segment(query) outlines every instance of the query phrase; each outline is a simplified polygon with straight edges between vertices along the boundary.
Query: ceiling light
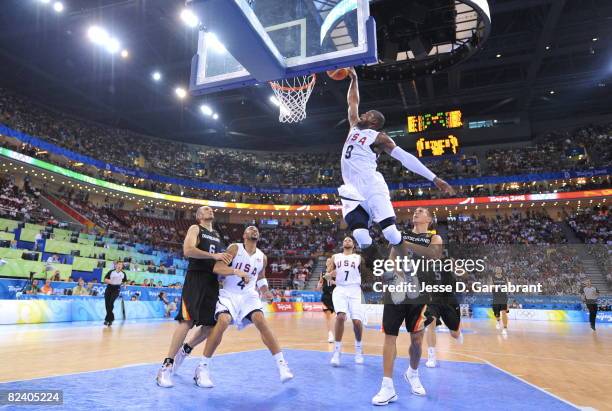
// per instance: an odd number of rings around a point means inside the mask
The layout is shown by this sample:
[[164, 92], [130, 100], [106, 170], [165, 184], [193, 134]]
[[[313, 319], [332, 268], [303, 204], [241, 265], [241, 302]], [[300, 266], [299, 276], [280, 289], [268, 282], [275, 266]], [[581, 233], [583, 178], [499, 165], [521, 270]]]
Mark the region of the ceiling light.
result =
[[186, 90], [185, 89], [181, 87], [177, 87], [175, 90], [175, 94], [177, 95], [179, 99], [183, 99], [186, 98], [187, 94]]
[[58, 1], [54, 3], [53, 8], [55, 12], [60, 13], [64, 10], [64, 6], [63, 3]]
[[203, 114], [208, 116], [212, 116], [214, 112], [213, 111], [210, 107], [206, 105], [202, 105], [201, 107], [200, 105], [200, 109]]
[[158, 71], [154, 71], [151, 76], [154, 81], [160, 81], [162, 78], [162, 74]]
[[189, 9], [185, 9], [181, 12], [180, 17], [181, 19], [188, 27], [193, 28], [197, 27], [200, 23], [199, 18]]

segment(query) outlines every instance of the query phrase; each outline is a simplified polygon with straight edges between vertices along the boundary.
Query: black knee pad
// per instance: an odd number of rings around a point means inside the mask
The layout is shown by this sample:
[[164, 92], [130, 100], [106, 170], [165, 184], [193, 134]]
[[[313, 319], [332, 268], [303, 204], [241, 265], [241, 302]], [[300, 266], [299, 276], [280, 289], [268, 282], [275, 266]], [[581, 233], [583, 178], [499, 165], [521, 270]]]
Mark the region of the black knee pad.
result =
[[389, 217], [379, 222], [379, 225], [382, 231], [388, 227], [396, 224], [396, 217]]
[[353, 230], [361, 228], [366, 229], [368, 228], [368, 223], [370, 218], [368, 214], [363, 207], [360, 205], [356, 207], [356, 208], [346, 215], [345, 220], [348, 226], [348, 229], [352, 232]]

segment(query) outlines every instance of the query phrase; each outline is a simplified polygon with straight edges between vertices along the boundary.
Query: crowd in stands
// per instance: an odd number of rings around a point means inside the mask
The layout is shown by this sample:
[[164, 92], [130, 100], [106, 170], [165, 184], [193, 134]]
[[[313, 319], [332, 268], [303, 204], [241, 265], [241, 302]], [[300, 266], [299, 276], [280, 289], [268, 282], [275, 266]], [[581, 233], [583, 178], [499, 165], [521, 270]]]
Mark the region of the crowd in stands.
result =
[[48, 209], [41, 206], [38, 200], [40, 192], [32, 187], [28, 178], [25, 179], [23, 189], [19, 188], [12, 179], [5, 176], [0, 176], [0, 217], [14, 219], [18, 219], [25, 222], [32, 223], [45, 222], [53, 219]]
[[[158, 139], [77, 119], [39, 106], [6, 90], [0, 90], [0, 122], [20, 131], [49, 141], [59, 146], [118, 166], [144, 170], [158, 174], [224, 184], [287, 187], [335, 186], [342, 184], [337, 153], [328, 151], [321, 153], [288, 153], [258, 152], [190, 145]], [[506, 175], [588, 168], [596, 166], [609, 166], [612, 162], [609, 146], [612, 141], [612, 124], [589, 126], [570, 131], [550, 133], [538, 139], [529, 147], [492, 149], [481, 159], [475, 153], [427, 160], [427, 165], [435, 172], [446, 179], [487, 175]], [[389, 156], [383, 154], [379, 160], [379, 168], [388, 182], [421, 181], [420, 177], [408, 172]], [[184, 192], [185, 188], [123, 176], [112, 175], [106, 170], [95, 170], [96, 176], [162, 192]], [[252, 200], [248, 193], [241, 201]]]
[[575, 232], [578, 238], [587, 244], [603, 244], [612, 245], [612, 221], [607, 207], [596, 208], [592, 209], [588, 208], [571, 214], [568, 219], [569, 224]]
[[491, 219], [484, 216], [464, 216], [461, 221], [459, 219], [448, 221], [448, 238], [449, 244], [535, 244], [539, 245], [567, 243], [561, 227], [556, 223], [544, 212], [528, 212], [524, 215], [515, 210], [510, 216], [497, 215]]
[[543, 247], [528, 245], [480, 245], [476, 246], [467, 246], [467, 249], [454, 249], [465, 258], [483, 258], [485, 262], [485, 271], [481, 273], [473, 271], [465, 274], [462, 280], [468, 284], [468, 289], [471, 289], [471, 284], [477, 281], [486, 284], [491, 284], [493, 273], [496, 267], [501, 267], [504, 279], [514, 284], [541, 284], [542, 295], [579, 295], [587, 278], [577, 246], [565, 245], [558, 245]]

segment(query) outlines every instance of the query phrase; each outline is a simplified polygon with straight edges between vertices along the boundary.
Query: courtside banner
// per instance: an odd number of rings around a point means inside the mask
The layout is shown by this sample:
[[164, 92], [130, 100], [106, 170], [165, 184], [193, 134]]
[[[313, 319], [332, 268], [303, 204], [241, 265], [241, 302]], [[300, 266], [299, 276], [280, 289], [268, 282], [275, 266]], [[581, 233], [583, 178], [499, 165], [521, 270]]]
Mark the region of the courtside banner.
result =
[[[572, 310], [552, 310], [530, 309], [510, 309], [507, 317], [511, 320], [524, 320], [543, 321], [566, 322], [588, 322], [588, 312]], [[484, 318], [495, 319], [491, 308], [477, 307], [473, 309], [473, 318]], [[602, 322], [607, 322], [602, 318]], [[598, 321], [600, 318], [598, 315]]]
[[[237, 203], [191, 198], [147, 191], [110, 182], [89, 176], [4, 148], [0, 146], [0, 155], [7, 158], [17, 161], [94, 186], [136, 196], [156, 199], [170, 202], [199, 205], [203, 205], [222, 208], [267, 211], [294, 211], [298, 212], [317, 211], [341, 211], [342, 205], [284, 205]], [[470, 205], [485, 204], [490, 204], [551, 201], [593, 198], [612, 196], [612, 189], [599, 189], [583, 191], [540, 194], [511, 195], [476, 197], [421, 200], [399, 201], [393, 202], [394, 208], [403, 208]]]
[[322, 312], [323, 310], [323, 304], [320, 302], [304, 302], [302, 303], [303, 311], [306, 312]]

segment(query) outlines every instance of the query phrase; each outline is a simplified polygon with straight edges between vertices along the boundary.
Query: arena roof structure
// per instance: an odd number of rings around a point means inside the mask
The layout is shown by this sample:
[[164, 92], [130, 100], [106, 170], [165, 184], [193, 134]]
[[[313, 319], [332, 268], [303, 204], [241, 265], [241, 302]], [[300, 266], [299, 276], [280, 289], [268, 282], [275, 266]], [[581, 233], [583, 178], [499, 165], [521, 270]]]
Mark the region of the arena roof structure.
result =
[[[177, 87], [188, 85], [191, 59], [197, 46], [197, 31], [185, 26], [179, 16], [185, 2], [178, 0], [110, 0], [103, 3], [89, 0], [70, 0], [61, 14], [50, 12], [34, 1], [4, 0], [0, 17], [0, 85], [21, 93], [41, 104], [59, 111], [116, 127], [128, 128], [148, 135], [201, 144], [252, 149], [309, 149], [341, 141], [346, 131], [346, 84], [321, 78], [308, 105], [308, 118], [299, 125], [287, 126], [278, 123], [278, 108], [270, 102], [271, 90], [266, 84], [200, 97], [189, 97], [179, 101], [175, 93]], [[535, 0], [497, 0], [491, 3], [492, 30], [483, 50], [451, 70], [421, 75], [413, 79], [399, 79], [391, 73], [375, 76], [366, 68], [361, 85], [363, 109], [377, 108], [385, 113], [390, 126], [403, 126], [407, 114], [459, 108], [470, 118], [518, 117], [554, 125], [557, 120], [610, 114], [612, 105], [610, 77], [612, 73], [611, 36], [612, 3], [599, 1]], [[123, 59], [118, 51], [114, 56], [93, 47], [86, 37], [92, 25], [103, 26], [119, 38], [127, 51]], [[219, 117], [203, 116], [200, 107], [205, 104]], [[307, 3], [316, 10], [319, 0], [287, 0]], [[373, 7], [395, 0], [377, 0]], [[378, 27], [386, 25], [385, 17], [379, 17]]]

